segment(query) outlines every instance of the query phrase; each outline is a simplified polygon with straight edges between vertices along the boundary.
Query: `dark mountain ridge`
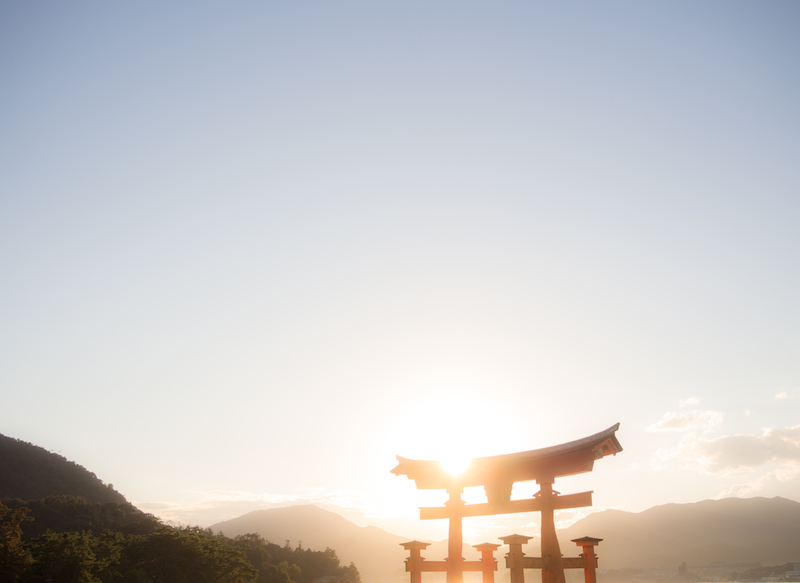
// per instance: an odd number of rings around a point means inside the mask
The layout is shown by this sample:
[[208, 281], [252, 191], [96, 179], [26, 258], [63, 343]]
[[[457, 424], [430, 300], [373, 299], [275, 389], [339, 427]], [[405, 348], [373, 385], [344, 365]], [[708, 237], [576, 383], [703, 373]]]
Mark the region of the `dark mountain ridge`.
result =
[[574, 554], [566, 550], [575, 546], [569, 540], [587, 535], [605, 539], [597, 549], [603, 568], [672, 567], [684, 562], [697, 566], [718, 563], [734, 564], [745, 562], [760, 562], [766, 564], [777, 564], [800, 561], [800, 503], [780, 497], [762, 498], [709, 500], [688, 504], [670, 504], [654, 507], [640, 513], [607, 510], [592, 514], [559, 533], [564, 554]]
[[[691, 568], [720, 563], [733, 567], [745, 563], [776, 565], [800, 561], [800, 503], [780, 497], [771, 499], [763, 498], [710, 500], [689, 504], [667, 504], [638, 513], [610, 510], [595, 513], [558, 532], [564, 556], [577, 556], [579, 551], [571, 540], [585, 535], [604, 539], [597, 549], [601, 569], [676, 568], [684, 561]], [[388, 533], [374, 527], [359, 527], [336, 514], [313, 506], [293, 506], [252, 512], [235, 519], [215, 524], [211, 528], [228, 536], [254, 532], [274, 542], [290, 541], [318, 548], [331, 547], [345, 563], [355, 562], [365, 581], [405, 581], [404, 560], [407, 554], [399, 544], [411, 539]], [[423, 555], [431, 559], [441, 559], [446, 553], [443, 542], [432, 544]], [[521, 534], [536, 535], [526, 550], [529, 555], [538, 556], [539, 528]], [[502, 546], [495, 555], [500, 562], [497, 580], [502, 580], [505, 570], [501, 559], [506, 550]]]
[[203, 581], [222, 583], [312, 583], [318, 580], [334, 581], [338, 583], [359, 583], [359, 572], [353, 565], [343, 566], [333, 550], [320, 551], [269, 544], [254, 534], [232, 540], [199, 527], [174, 527], [162, 524], [155, 516], [144, 513], [126, 501], [124, 497], [83, 467], [34, 445], [0, 435], [0, 582], [17, 583], [44, 581], [97, 581], [120, 582], [165, 581], [180, 583]]
[[31, 500], [63, 495], [83, 497], [90, 502], [127, 504], [125, 497], [114, 489], [111, 484], [105, 484], [85, 468], [61, 456], [29, 443], [0, 434], [0, 499], [12, 499]]

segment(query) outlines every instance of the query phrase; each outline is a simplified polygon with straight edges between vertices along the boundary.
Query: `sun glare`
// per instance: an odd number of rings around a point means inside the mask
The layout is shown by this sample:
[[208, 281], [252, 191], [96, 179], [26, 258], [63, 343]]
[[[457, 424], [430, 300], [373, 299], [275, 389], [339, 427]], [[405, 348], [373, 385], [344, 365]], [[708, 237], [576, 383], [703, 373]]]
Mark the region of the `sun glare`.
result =
[[394, 422], [389, 427], [385, 444], [390, 463], [394, 463], [394, 455], [417, 459], [436, 460], [447, 473], [455, 477], [467, 470], [473, 458], [511, 452], [521, 449], [523, 441], [513, 412], [500, 408], [484, 391], [452, 390], [426, 391], [422, 400], [408, 399], [406, 407], [396, 407]]
[[452, 477], [457, 477], [469, 468], [471, 461], [470, 459], [462, 457], [450, 457], [442, 460], [440, 462], [441, 467]]

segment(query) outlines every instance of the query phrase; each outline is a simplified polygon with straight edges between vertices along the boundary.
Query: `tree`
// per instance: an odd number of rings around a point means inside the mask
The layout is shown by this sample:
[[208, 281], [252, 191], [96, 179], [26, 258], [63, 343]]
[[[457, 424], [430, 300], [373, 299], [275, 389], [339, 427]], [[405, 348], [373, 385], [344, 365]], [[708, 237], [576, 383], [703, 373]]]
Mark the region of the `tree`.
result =
[[151, 583], [194, 583], [198, 581], [209, 583], [245, 583], [253, 580], [257, 574], [256, 569], [251, 565], [242, 549], [214, 537], [210, 531], [197, 527], [172, 528], [164, 526], [151, 535], [143, 537], [135, 537], [126, 553], [127, 567], [148, 573]]
[[340, 567], [341, 571], [346, 583], [361, 583], [360, 574], [352, 561], [347, 567]]
[[26, 572], [22, 581], [40, 581], [50, 579], [75, 583], [99, 583], [110, 582], [118, 577], [121, 551], [122, 537], [113, 533], [109, 533], [101, 537], [96, 537], [88, 532], [78, 532], [60, 533], [48, 532], [31, 541], [30, 548], [34, 563]]
[[[24, 507], [12, 511], [0, 501], [0, 504], [0, 545], [0, 583], [13, 583], [33, 561], [28, 550], [23, 546], [21, 524], [26, 521], [34, 520], [28, 516], [28, 508]], [[10, 518], [4, 519], [9, 512], [11, 512]]]

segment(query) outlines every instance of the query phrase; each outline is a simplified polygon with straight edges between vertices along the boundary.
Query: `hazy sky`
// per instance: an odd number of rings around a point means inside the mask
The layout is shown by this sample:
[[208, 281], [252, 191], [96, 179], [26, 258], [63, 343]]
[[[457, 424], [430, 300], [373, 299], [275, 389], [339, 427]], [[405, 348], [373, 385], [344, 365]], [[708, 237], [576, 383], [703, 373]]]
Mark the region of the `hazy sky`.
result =
[[[594, 474], [557, 481], [561, 493], [594, 489], [595, 507], [640, 511], [654, 505], [728, 496], [800, 496], [800, 5], [796, 2], [242, 2], [3, 2], [0, 11], [0, 433], [48, 448], [90, 469], [137, 505], [166, 519], [204, 525], [270, 505], [310, 501], [408, 537], [445, 537], [446, 524], [418, 522], [416, 506], [443, 501], [390, 474], [395, 454], [423, 458], [515, 452], [580, 438], [620, 422], [621, 455], [598, 462]], [[468, 522], [468, 534], [483, 539], [488, 522]], [[501, 535], [525, 530], [499, 517]]]

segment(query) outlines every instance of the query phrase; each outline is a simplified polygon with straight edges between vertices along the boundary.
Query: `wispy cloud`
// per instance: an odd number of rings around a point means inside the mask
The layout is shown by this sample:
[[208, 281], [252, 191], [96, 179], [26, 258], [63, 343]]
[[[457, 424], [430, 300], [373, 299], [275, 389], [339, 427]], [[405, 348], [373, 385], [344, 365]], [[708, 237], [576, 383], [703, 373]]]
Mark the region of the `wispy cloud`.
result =
[[715, 411], [688, 410], [680, 412], [671, 412], [665, 413], [661, 420], [647, 427], [646, 430], [650, 432], [677, 431], [699, 430], [705, 432], [710, 430], [715, 426], [721, 423], [724, 417], [723, 412]]
[[788, 388], [783, 387], [779, 392], [774, 395], [774, 400], [780, 401], [787, 400], [794, 400], [800, 398], [800, 386], [792, 388]]
[[599, 510], [595, 508], [581, 508], [579, 509], [560, 511], [557, 516], [556, 525], [558, 529], [566, 528], [570, 526], [589, 515]]
[[677, 448], [670, 450], [661, 450], [662, 457], [675, 457], [696, 463], [704, 470], [712, 473], [733, 474], [752, 470], [768, 463], [774, 463], [793, 466], [800, 465], [800, 425], [783, 429], [765, 428], [760, 435], [749, 435], [743, 434], [727, 435], [709, 439], [690, 434], [683, 438]]
[[731, 497], [749, 497], [760, 493], [766, 488], [775, 482], [785, 482], [797, 479], [800, 475], [800, 468], [783, 468], [768, 473], [752, 481], [733, 485], [718, 494], [714, 499], [719, 499]]
[[698, 398], [696, 397], [690, 397], [679, 402], [679, 406], [680, 408], [684, 408], [690, 406], [696, 406], [700, 402]]

